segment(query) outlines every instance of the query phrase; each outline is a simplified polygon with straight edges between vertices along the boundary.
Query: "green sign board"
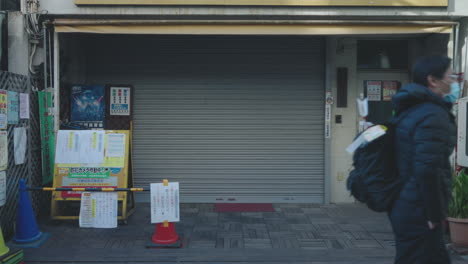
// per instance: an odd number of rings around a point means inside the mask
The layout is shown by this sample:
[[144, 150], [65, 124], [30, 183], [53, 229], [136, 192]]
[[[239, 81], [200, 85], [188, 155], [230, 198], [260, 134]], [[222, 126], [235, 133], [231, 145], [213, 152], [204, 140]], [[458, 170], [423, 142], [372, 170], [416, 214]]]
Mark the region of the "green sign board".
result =
[[68, 177], [73, 178], [108, 178], [110, 174], [110, 172], [109, 168], [93, 167], [79, 167], [77, 168], [70, 168]]
[[54, 124], [53, 113], [53, 107], [52, 92], [43, 91], [39, 91], [38, 94], [39, 106], [40, 126], [41, 142], [42, 162], [42, 166], [43, 184], [46, 184], [52, 181], [54, 173], [55, 144]]

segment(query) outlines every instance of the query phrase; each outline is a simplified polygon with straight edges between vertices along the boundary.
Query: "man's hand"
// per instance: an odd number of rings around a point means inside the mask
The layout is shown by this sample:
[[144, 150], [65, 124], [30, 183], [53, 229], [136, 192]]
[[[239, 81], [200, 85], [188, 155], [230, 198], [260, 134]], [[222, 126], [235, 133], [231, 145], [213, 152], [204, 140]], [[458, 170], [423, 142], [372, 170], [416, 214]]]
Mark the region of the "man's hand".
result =
[[439, 225], [437, 223], [433, 223], [430, 221], [428, 221], [428, 225], [430, 230], [433, 230], [435, 228], [437, 227], [435, 226]]

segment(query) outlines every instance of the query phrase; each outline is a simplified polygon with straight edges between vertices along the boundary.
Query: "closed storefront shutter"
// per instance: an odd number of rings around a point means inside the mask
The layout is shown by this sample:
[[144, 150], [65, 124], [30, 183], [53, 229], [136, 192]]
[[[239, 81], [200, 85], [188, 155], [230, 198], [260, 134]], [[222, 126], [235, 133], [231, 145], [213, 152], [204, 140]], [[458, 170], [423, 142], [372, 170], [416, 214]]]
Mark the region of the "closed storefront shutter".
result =
[[[133, 169], [135, 185], [140, 187], [166, 179], [180, 182], [181, 202], [324, 202], [324, 39], [319, 37], [297, 36], [148, 36], [105, 35], [90, 37], [87, 46], [87, 78], [90, 83], [130, 84], [135, 88], [133, 101], [134, 105]], [[148, 201], [146, 194], [138, 198]]]

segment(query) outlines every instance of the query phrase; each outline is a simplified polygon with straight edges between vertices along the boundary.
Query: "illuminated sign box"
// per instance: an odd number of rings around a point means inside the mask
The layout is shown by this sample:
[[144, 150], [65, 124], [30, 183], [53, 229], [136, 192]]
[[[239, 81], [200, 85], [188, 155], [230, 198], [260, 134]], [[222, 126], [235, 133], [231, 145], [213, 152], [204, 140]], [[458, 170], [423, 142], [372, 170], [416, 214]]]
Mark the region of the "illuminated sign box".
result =
[[201, 5], [224, 6], [352, 6], [375, 7], [379, 6], [396, 7], [448, 7], [448, 0], [75, 0], [75, 5], [130, 5], [135, 6], [148, 5]]

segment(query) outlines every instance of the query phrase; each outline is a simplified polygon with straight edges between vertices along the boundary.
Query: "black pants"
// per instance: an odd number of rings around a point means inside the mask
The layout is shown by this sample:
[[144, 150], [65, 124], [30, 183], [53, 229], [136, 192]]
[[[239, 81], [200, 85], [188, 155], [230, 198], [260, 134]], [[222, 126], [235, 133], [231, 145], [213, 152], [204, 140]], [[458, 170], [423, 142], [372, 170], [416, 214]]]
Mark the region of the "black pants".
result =
[[389, 216], [395, 236], [396, 244], [396, 251], [395, 264], [451, 264], [450, 257], [445, 246], [443, 239], [443, 230], [439, 224], [435, 229], [429, 229], [426, 216], [423, 207], [404, 200], [397, 200]]

